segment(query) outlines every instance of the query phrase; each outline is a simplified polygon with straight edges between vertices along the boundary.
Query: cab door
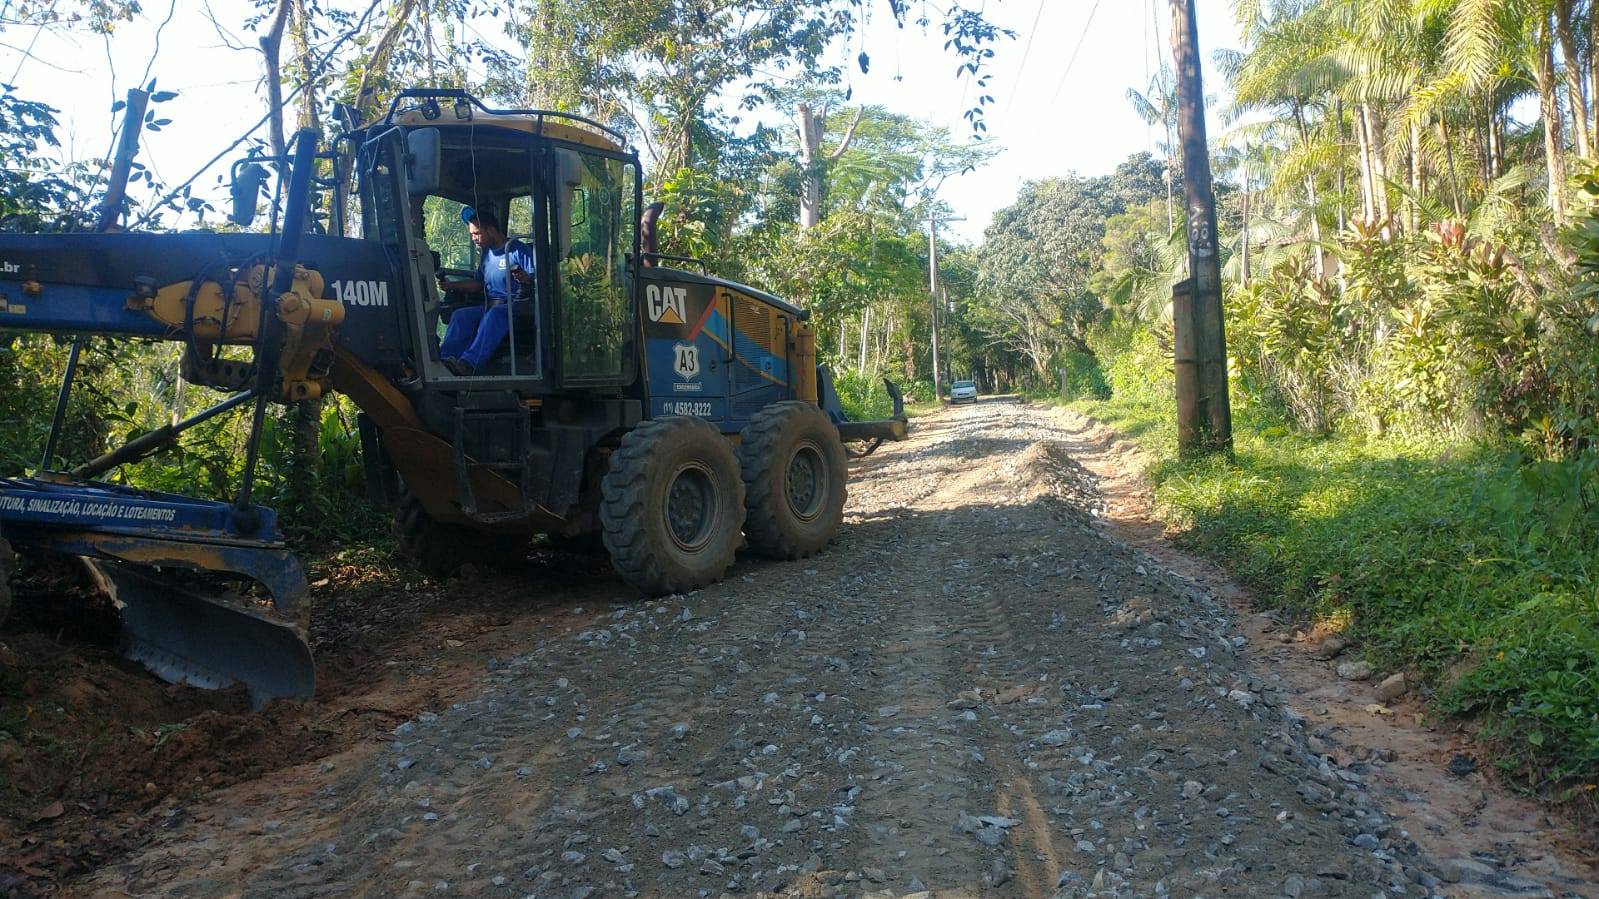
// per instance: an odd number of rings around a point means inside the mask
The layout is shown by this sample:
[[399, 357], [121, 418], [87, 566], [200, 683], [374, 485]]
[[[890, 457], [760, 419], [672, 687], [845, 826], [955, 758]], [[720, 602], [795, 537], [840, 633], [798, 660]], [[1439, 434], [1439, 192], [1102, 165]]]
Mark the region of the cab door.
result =
[[634, 270], [638, 218], [635, 162], [616, 156], [563, 145], [553, 145], [550, 156], [554, 185], [550, 234], [552, 273], [558, 299], [557, 353], [561, 382], [567, 386], [621, 386], [632, 382], [636, 373]]

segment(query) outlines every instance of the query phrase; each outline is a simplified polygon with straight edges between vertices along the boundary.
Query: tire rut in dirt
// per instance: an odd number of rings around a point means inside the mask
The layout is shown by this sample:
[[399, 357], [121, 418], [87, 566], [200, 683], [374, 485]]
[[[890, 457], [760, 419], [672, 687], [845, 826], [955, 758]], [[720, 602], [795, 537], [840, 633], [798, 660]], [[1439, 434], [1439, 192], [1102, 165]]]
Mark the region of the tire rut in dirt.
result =
[[[714, 886], [730, 890], [775, 889], [793, 877], [812, 851], [806, 833], [824, 818], [810, 800], [822, 791], [801, 776], [802, 760], [820, 754], [820, 733], [802, 744], [791, 735], [806, 733], [803, 719], [816, 704], [795, 682], [813, 683], [842, 629], [825, 622], [815, 606], [780, 599], [788, 566], [775, 566], [755, 573], [725, 596], [694, 596], [693, 617], [681, 621], [659, 655], [661, 666], [693, 658], [672, 690], [647, 694], [612, 717], [623, 733], [628, 725], [659, 736], [631, 747], [641, 757], [594, 777], [608, 782], [606, 791], [572, 797], [566, 811], [594, 815], [585, 833], [596, 846], [616, 853], [576, 870], [560, 862], [565, 853], [546, 850], [545, 885], [570, 889], [585, 875], [606, 887], [641, 888], [675, 896]], [[544, 825], [559, 829], [571, 815], [551, 815]], [[621, 872], [618, 857], [637, 870]], [[685, 693], [695, 693], [692, 704], [681, 702]], [[742, 864], [758, 854], [759, 865]], [[660, 734], [667, 720], [679, 722]], [[657, 696], [676, 694], [663, 704]]]
[[877, 867], [896, 889], [970, 887], [1010, 864], [1000, 843], [978, 845], [958, 830], [959, 822], [993, 814], [994, 773], [988, 759], [996, 738], [982, 722], [964, 720], [946, 706], [959, 690], [961, 654], [952, 651], [948, 613], [953, 610], [941, 603], [910, 603], [894, 616], [884, 644], [873, 660], [875, 690], [863, 711], [873, 724], [862, 750], [864, 766], [853, 773], [861, 786], [859, 823], [864, 845], [855, 847], [856, 865]]
[[585, 701], [586, 733], [577, 739], [577, 755], [547, 769], [552, 799], [532, 827], [537, 834], [526, 871], [540, 890], [575, 890], [574, 883], [591, 883], [616, 892], [651, 886], [659, 866], [660, 846], [688, 844], [705, 811], [705, 798], [694, 775], [708, 739], [718, 741], [726, 726], [718, 658], [708, 645], [707, 633], [743, 634], [759, 625], [760, 614], [744, 605], [723, 605], [702, 593], [656, 605], [649, 640], [635, 645], [636, 655], [597, 660], [588, 676], [595, 682], [595, 693]]
[[[1134, 871], [1160, 871], [1168, 887], [1203, 891], [1277, 864], [1304, 843], [1339, 846], [1340, 836], [1312, 817], [1289, 827], [1269, 821], [1295, 789], [1292, 779], [1229, 760], [1273, 742], [1272, 731], [1237, 703], [1216, 702], [1209, 692], [1169, 693], [1171, 680], [1189, 675], [1231, 685], [1237, 664], [1218, 624], [1185, 588], [1159, 576], [1154, 564], [1094, 534], [1084, 535], [1077, 558], [1061, 557], [1026, 532], [1047, 530], [1044, 522], [1017, 515], [1008, 536], [1003, 522], [989, 521], [968, 553], [977, 582], [1016, 584], [1020, 558], [1040, 567], [1035, 589], [1012, 589], [972, 603], [967, 619], [983, 716], [993, 722], [998, 737], [992, 751], [1007, 773], [1012, 840], [1035, 841], [1043, 821], [1060, 846], [1039, 845], [1036, 854], [1052, 860], [1027, 878], [1046, 890], [1061, 884], [1070, 896], [1089, 891], [1097, 878], [1107, 890], [1145, 881]], [[1377, 882], [1374, 867], [1347, 856], [1322, 866], [1343, 878], [1362, 872], [1355, 882]], [[1180, 826], [1188, 837], [1175, 843], [1150, 839], [1150, 834]], [[1201, 793], [1185, 799], [1190, 779]]]

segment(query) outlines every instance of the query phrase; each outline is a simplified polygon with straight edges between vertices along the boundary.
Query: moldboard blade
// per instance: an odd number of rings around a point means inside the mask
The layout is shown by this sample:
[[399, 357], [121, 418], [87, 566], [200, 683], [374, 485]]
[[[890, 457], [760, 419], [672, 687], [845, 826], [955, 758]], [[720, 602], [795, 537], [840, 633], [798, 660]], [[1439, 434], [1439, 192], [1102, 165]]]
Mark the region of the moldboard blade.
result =
[[103, 561], [85, 560], [98, 581], [121, 610], [124, 633], [124, 653], [164, 679], [207, 689], [221, 689], [240, 682], [247, 687], [254, 707], [259, 708], [272, 698], [312, 697], [314, 689], [314, 661], [302, 628], [249, 608], [245, 599], [229, 592], [205, 593], [160, 576], [156, 570]]

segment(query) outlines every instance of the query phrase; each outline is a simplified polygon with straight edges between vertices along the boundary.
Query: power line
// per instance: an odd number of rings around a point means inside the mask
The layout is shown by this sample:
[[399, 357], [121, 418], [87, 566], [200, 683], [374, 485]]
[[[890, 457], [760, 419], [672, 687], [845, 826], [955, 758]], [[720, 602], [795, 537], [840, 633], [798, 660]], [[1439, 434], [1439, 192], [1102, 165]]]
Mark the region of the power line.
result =
[[1013, 83], [1004, 113], [1001, 119], [1001, 130], [1007, 122], [1009, 113], [1014, 103], [1016, 94], [1030, 54], [1030, 50], [1036, 36], [1044, 5], [1046, 0], [1040, 0], [1030, 29], [1016, 77]]
[[[1152, 73], [1150, 65], [1150, 61], [1155, 52], [1152, 44], [1150, 26], [1153, 19], [1153, 14], [1151, 20], [1142, 20], [1144, 49], [1143, 60], [1146, 85], [1152, 78]], [[1154, 9], [1154, 0], [1151, 1], [1152, 14]]]
[[[1150, 27], [1154, 20], [1155, 0], [1151, 0], [1151, 17], [1142, 21], [1144, 45], [1143, 63], [1145, 72], [1144, 89], [1148, 90], [1153, 81], [1153, 75], [1150, 65], [1151, 56], [1155, 54]], [[1146, 150], [1153, 157], [1153, 125], [1146, 120]]]
[[[32, 54], [31, 50], [25, 51], [21, 46], [0, 42], [0, 48], [6, 49], [22, 54], [25, 59], [30, 59], [56, 71], [68, 74], [82, 75], [86, 74], [85, 70], [68, 68], [54, 63], [46, 59]], [[34, 46], [30, 42], [30, 47]], [[35, 40], [38, 38], [36, 33]]]
[[1159, 74], [1164, 77], [1167, 66], [1167, 60], [1165, 54], [1160, 51], [1160, 25], [1158, 0], [1151, 0], [1150, 6], [1151, 14], [1151, 25], [1154, 37], [1153, 55], [1156, 61]]
[[1100, 5], [1100, 0], [1095, 0], [1078, 40], [1070, 57], [1066, 68], [1053, 94], [1044, 114], [1043, 118], [1047, 119], [1066, 83], [1067, 79], [1073, 68]]

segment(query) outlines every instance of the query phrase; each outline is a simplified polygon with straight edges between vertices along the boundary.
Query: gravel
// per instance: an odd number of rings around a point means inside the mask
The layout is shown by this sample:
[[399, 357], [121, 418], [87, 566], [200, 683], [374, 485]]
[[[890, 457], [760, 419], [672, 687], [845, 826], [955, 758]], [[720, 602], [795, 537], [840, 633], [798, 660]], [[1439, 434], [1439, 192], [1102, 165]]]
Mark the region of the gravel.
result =
[[1368, 796], [1362, 771], [1311, 750], [1304, 720], [1287, 709], [1275, 678], [1247, 663], [1227, 605], [1108, 532], [1095, 479], [1069, 455], [1066, 435], [1048, 414], [1019, 404], [984, 403], [917, 421], [913, 440], [853, 463], [849, 512], [838, 542], [801, 564], [742, 558], [725, 582], [688, 595], [638, 601], [603, 568], [574, 579], [569, 607], [517, 652], [501, 652], [471, 693], [398, 726], [369, 752], [261, 801], [286, 825], [272, 836], [227, 833], [220, 822], [191, 821], [172, 831], [170, 845], [108, 873], [134, 892], [213, 893], [219, 881], [195, 846], [212, 839], [229, 862], [227, 887], [257, 896], [405, 892], [413, 880], [452, 896], [646, 896], [946, 894], [995, 896], [1430, 895], [1426, 880], [1454, 875], [1423, 856]]

